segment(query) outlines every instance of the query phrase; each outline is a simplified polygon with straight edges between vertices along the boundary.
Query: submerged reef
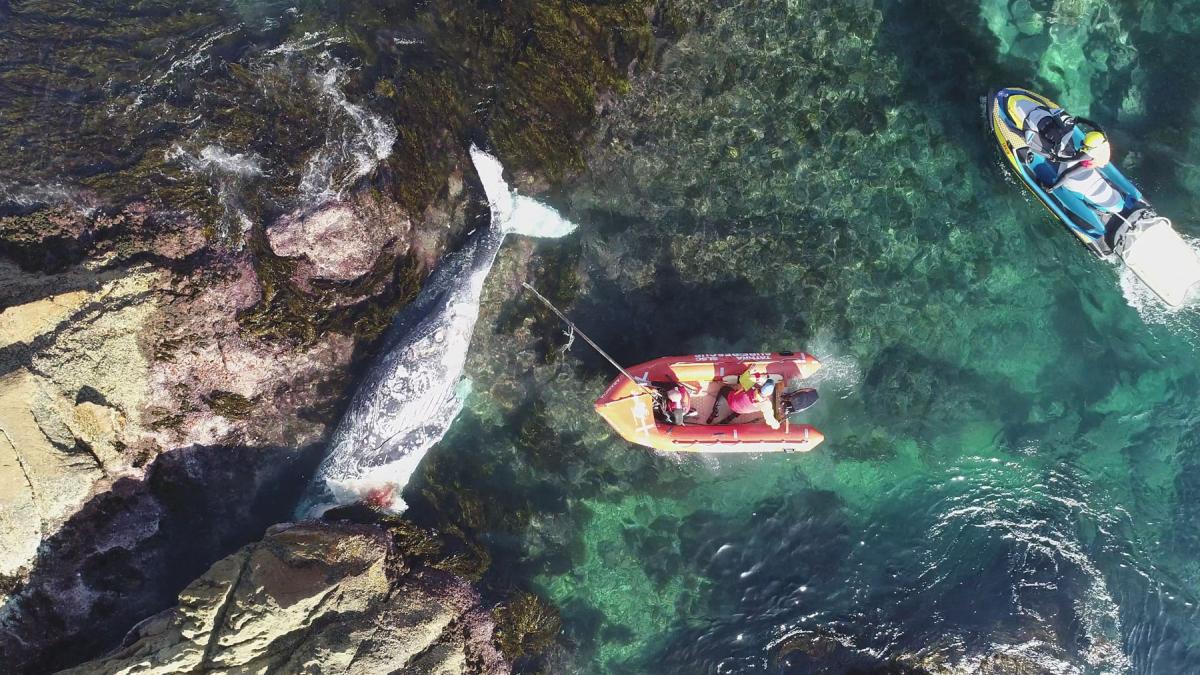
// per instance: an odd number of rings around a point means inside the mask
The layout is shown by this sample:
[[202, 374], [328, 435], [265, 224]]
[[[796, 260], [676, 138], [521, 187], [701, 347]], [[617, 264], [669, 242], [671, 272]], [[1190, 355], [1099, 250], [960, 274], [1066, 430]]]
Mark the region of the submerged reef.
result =
[[[1124, 671], [1166, 658], [1142, 631], [1149, 624], [1173, 637], [1179, 664], [1195, 664], [1194, 575], [1185, 497], [1196, 493], [1183, 459], [1197, 430], [1193, 340], [1145, 324], [1121, 297], [1110, 270], [1089, 260], [1009, 184], [979, 114], [977, 99], [993, 86], [1016, 81], [1065, 100], [1097, 91], [1092, 114], [1120, 129], [1170, 135], [1181, 119], [1195, 119], [1194, 100], [1151, 86], [1150, 64], [1168, 71], [1196, 47], [1182, 38], [1193, 21], [1169, 9], [1085, 2], [882, 3], [815, 1], [677, 3], [673, 10], [690, 27], [597, 120], [599, 131], [585, 156], [589, 174], [563, 189], [564, 214], [586, 226], [577, 240], [504, 250], [489, 281], [468, 373], [478, 395], [405, 493], [413, 519], [487, 533], [495, 561], [484, 582], [526, 581], [560, 608], [564, 640], [583, 667], [604, 672], [744, 672], [848, 666], [899, 672]], [[651, 455], [617, 442], [589, 406], [614, 375], [608, 364], [565, 334], [563, 325], [520, 292], [522, 280], [541, 289], [622, 364], [662, 355], [757, 349], [807, 349], [823, 360], [822, 404], [806, 414], [834, 441], [805, 456], [704, 459]], [[1193, 171], [1186, 150], [1128, 141], [1129, 156], [1159, 193]], [[995, 33], [996, 25], [1017, 26], [1037, 50], [1018, 50]], [[1190, 186], [1174, 198], [1184, 219], [1194, 217], [1200, 191]], [[1067, 68], [1079, 42], [1086, 43], [1087, 65]], [[1168, 561], [1180, 581], [1155, 578], [1158, 561]]]

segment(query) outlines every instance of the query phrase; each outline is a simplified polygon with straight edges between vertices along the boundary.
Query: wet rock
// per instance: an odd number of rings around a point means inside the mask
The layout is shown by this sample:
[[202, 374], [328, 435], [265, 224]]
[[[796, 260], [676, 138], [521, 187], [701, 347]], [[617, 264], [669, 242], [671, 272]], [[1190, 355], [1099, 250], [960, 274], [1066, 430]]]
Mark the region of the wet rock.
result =
[[[2, 577], [0, 591], [10, 595], [0, 613], [0, 651], [5, 657], [0, 672], [49, 672], [75, 665], [113, 646], [134, 623], [171, 605], [182, 588], [204, 572], [213, 561], [262, 536], [267, 527], [287, 518], [318, 458], [319, 446], [310, 446], [298, 452], [276, 447], [213, 446], [180, 448], [160, 455], [147, 465], [144, 478], [125, 476], [113, 481], [99, 479], [91, 497], [58, 528], [42, 531], [35, 564], [21, 574]], [[32, 534], [25, 541], [39, 542]]]
[[351, 202], [329, 204], [310, 212], [302, 211], [286, 215], [267, 228], [267, 236], [272, 250], [280, 256], [303, 258], [303, 262], [297, 269], [295, 278], [298, 283], [306, 284], [315, 279], [338, 281], [352, 281], [369, 273], [378, 259], [390, 244], [395, 244], [395, 255], [402, 255], [408, 251], [407, 238], [413, 225], [394, 203], [363, 197]]
[[[354, 339], [339, 333], [329, 333], [304, 347], [258, 339], [244, 332], [237, 317], [258, 303], [262, 293], [258, 277], [249, 261], [240, 256], [222, 264], [213, 264], [203, 276], [174, 278], [164, 298], [163, 311], [155, 316], [146, 330], [155, 359], [149, 377], [148, 432], [141, 446], [167, 448], [184, 445], [241, 442], [298, 446], [313, 441], [326, 431], [324, 423], [297, 418], [296, 412], [336, 394], [321, 386], [338, 376], [350, 362]], [[235, 400], [243, 401], [243, 405], [228, 405]]]
[[[161, 608], [195, 572], [181, 578], [174, 551], [182, 527], [198, 545], [185, 548], [201, 566], [261, 533], [263, 528], [291, 511], [286, 503], [267, 508], [256, 502], [267, 479], [301, 484], [307, 475], [288, 448], [310, 448], [329, 431], [356, 339], [333, 331], [304, 346], [258, 339], [243, 330], [238, 316], [262, 298], [261, 281], [247, 254], [196, 249], [197, 238], [172, 227], [148, 239], [100, 246], [82, 264], [50, 275], [1, 261], [0, 362], [0, 596], [6, 604], [0, 614], [0, 648], [12, 662], [73, 664], [104, 645], [104, 637]], [[155, 458], [176, 453], [202, 476], [170, 468]], [[194, 524], [172, 506], [191, 502], [205, 520]], [[110, 507], [123, 514], [118, 523], [104, 516]], [[234, 503], [243, 505], [222, 517], [213, 515]], [[196, 448], [229, 448], [222, 453], [196, 452]], [[180, 496], [180, 490], [206, 493]]]
[[255, 672], [331, 672], [508, 673], [510, 668], [492, 641], [496, 628], [489, 612], [481, 607], [479, 594], [465, 581], [448, 573], [427, 569], [410, 570], [397, 575], [391, 563], [391, 540], [378, 528], [357, 525], [301, 524], [273, 526], [264, 539], [218, 562], [179, 595], [179, 605], [142, 622], [127, 637], [123, 646], [107, 656], [66, 672], [81, 674], [197, 672], [211, 670]]

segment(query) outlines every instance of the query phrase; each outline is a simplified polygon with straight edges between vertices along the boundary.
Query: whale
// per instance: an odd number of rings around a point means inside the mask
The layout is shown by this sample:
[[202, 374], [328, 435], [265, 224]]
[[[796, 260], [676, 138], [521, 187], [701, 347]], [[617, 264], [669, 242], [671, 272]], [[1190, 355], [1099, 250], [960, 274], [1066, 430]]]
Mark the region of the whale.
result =
[[442, 439], [462, 408], [469, 384], [462, 375], [478, 317], [483, 285], [508, 234], [554, 239], [571, 233], [576, 227], [552, 208], [512, 190], [503, 178], [503, 167], [496, 157], [472, 144], [469, 153], [490, 207], [490, 222], [469, 233], [460, 249], [442, 257], [415, 299], [397, 314], [385, 335], [377, 359], [371, 364], [331, 437], [329, 447], [297, 509], [297, 517], [317, 517], [329, 508], [361, 502], [386, 513], [399, 514], [407, 508], [400, 494], [426, 453]]

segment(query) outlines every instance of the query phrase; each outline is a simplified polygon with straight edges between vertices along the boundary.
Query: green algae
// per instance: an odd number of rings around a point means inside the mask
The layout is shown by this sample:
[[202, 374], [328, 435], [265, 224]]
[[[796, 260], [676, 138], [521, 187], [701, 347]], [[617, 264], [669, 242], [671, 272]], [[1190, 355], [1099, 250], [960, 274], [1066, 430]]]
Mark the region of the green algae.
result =
[[214, 412], [229, 419], [245, 419], [249, 417], [255, 405], [254, 401], [242, 395], [233, 392], [221, 391], [214, 391], [204, 397], [204, 403]]
[[392, 538], [398, 555], [410, 566], [418, 564], [457, 575], [475, 581], [479, 580], [491, 564], [491, 558], [487, 550], [477, 543], [466, 538], [458, 531], [435, 531], [421, 527], [407, 520], [399, 518], [384, 518], [380, 521]]
[[149, 422], [148, 427], [156, 431], [169, 430], [181, 431], [183, 423], [186, 421], [186, 416], [180, 412], [180, 414], [162, 415], [154, 418]]
[[[379, 337], [389, 325], [396, 312], [417, 296], [424, 276], [424, 268], [413, 255], [400, 257], [381, 255], [369, 273], [352, 282], [321, 285], [309, 290], [299, 287], [294, 279], [298, 261], [275, 255], [264, 242], [258, 248], [256, 269], [262, 292], [262, 301], [239, 315], [239, 323], [251, 334], [261, 338], [285, 341], [299, 346], [311, 344], [329, 331], [337, 332], [369, 342]], [[340, 305], [341, 298], [365, 295], [373, 296], [371, 300], [359, 302], [347, 307]]]
[[[490, 134], [501, 156], [513, 163], [514, 168], [537, 168], [554, 181], [583, 169], [581, 146], [577, 142], [594, 119], [594, 102], [599, 92], [621, 90], [628, 62], [650, 52], [652, 38], [651, 27], [646, 19], [644, 3], [636, 1], [597, 5], [574, 3], [533, 5], [528, 18], [533, 38], [517, 52], [516, 57], [502, 72], [502, 80], [520, 86], [520, 92], [498, 98], [491, 113]], [[613, 51], [621, 56], [622, 62], [610, 62], [607, 55]], [[542, 113], [543, 106], [557, 112], [552, 117]]]

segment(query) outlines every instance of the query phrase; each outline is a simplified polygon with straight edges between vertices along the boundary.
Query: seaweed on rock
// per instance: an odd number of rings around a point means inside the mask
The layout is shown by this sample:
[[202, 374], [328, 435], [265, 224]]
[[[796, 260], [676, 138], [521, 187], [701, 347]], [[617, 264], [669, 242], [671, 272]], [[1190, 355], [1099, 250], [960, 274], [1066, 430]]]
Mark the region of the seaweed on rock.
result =
[[536, 595], [528, 592], [517, 592], [512, 597], [493, 609], [492, 614], [497, 626], [495, 640], [501, 651], [510, 661], [519, 666], [523, 660], [528, 660], [545, 652], [554, 642], [561, 630], [561, 619], [557, 610]]

